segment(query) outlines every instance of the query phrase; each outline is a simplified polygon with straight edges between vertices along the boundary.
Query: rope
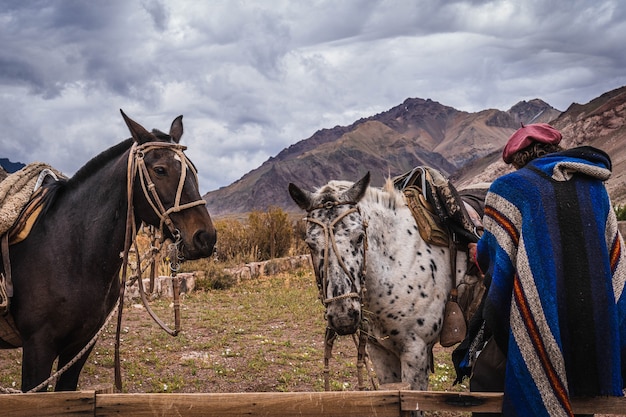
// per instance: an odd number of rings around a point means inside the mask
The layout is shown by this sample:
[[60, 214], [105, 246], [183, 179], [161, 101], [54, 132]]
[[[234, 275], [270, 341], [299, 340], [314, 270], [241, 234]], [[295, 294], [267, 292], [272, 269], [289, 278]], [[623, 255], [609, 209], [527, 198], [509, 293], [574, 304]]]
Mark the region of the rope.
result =
[[[339, 253], [334, 232], [335, 225], [341, 220], [350, 214], [356, 212], [361, 214], [358, 207], [352, 207], [327, 224], [308, 216], [304, 220], [316, 224], [323, 228], [325, 241], [324, 250], [322, 284], [320, 290], [320, 299], [326, 307], [332, 302], [351, 298], [355, 298], [361, 301], [366, 289], [363, 282], [361, 286], [361, 293], [351, 292], [333, 297], [327, 298], [328, 271], [329, 267], [328, 258], [332, 247], [338, 263], [354, 285], [355, 278], [346, 266]], [[366, 346], [368, 337], [367, 324], [366, 320], [361, 319], [358, 338], [355, 334], [352, 335], [357, 351], [357, 367], [358, 389], [365, 390], [365, 384], [363, 376], [363, 370], [365, 367], [374, 391], [379, 388], [376, 380], [372, 377], [367, 366], [367, 359]], [[338, 335], [332, 328], [326, 327], [324, 342], [325, 347], [324, 362], [324, 383], [326, 391], [330, 391], [330, 369], [329, 365], [332, 354], [333, 345]], [[361, 276], [365, 277], [367, 270], [367, 261], [366, 256], [368, 248], [367, 233], [368, 222], [363, 220], [364, 237], [363, 246], [363, 260]], [[340, 205], [355, 205], [355, 202], [326, 202], [309, 210], [309, 212], [321, 209], [331, 209]]]
[[[59, 376], [76, 363], [85, 353], [91, 349], [112, 318], [116, 311], [116, 308], [120, 302], [118, 298], [117, 304], [112, 309], [104, 323], [91, 339], [73, 359], [61, 368], [59, 369], [47, 379], [35, 387], [27, 391], [26, 393], [32, 393], [37, 392], [43, 388], [48, 386], [50, 382], [54, 381]], [[24, 393], [20, 390], [0, 387], [0, 392], [7, 394], [20, 393]]]
[[[337, 261], [342, 269], [354, 284], [355, 278], [343, 261], [338, 250], [334, 233], [334, 226], [341, 220], [350, 214], [355, 212], [359, 212], [358, 208], [352, 207], [327, 224], [313, 218], [306, 216], [305, 221], [317, 224], [323, 229], [325, 242], [324, 253], [323, 277], [320, 298], [325, 306], [334, 301], [351, 298], [361, 299], [361, 295], [357, 293], [353, 292], [329, 298], [327, 298], [328, 270], [329, 266], [328, 263], [330, 248], [334, 251]], [[329, 202], [325, 204], [314, 208], [311, 211], [319, 209], [329, 209], [339, 205], [350, 205], [355, 204], [350, 202], [345, 203]], [[364, 275], [366, 266], [365, 255], [367, 248], [366, 242], [364, 245], [364, 258], [362, 268], [362, 274]], [[364, 221], [364, 229], [367, 227]]]
[[[159, 232], [163, 239], [163, 225], [165, 224], [176, 241], [176, 246], [180, 245], [180, 231], [176, 229], [169, 215], [173, 212], [177, 212], [207, 203], [202, 199], [180, 205], [187, 169], [191, 171], [197, 184], [197, 173], [194, 166], [184, 153], [186, 147], [175, 143], [159, 142], [148, 142], [140, 145], [135, 142], [130, 150], [127, 165], [127, 208], [126, 231], [123, 258], [122, 282], [119, 299], [123, 301], [127, 276], [128, 256], [133, 240], [136, 244], [137, 231], [134, 216], [133, 196], [134, 190], [134, 180], [139, 174], [140, 183], [145, 197], [156, 214], [160, 219]], [[144, 155], [155, 149], [168, 149], [175, 153], [181, 164], [181, 172], [173, 207], [165, 209], [157, 192], [156, 187], [145, 164]], [[119, 306], [115, 346], [115, 386], [118, 391], [122, 392], [120, 349], [120, 340], [123, 302]], [[139, 287], [143, 302], [152, 318], [167, 332], [172, 335], [178, 334], [180, 327], [179, 303], [175, 296], [174, 304], [176, 328], [173, 332], [156, 316], [148, 306], [143, 289], [143, 284], [139, 275]], [[178, 288], [173, 277], [174, 293]], [[141, 267], [139, 263], [139, 270], [141, 273]]]

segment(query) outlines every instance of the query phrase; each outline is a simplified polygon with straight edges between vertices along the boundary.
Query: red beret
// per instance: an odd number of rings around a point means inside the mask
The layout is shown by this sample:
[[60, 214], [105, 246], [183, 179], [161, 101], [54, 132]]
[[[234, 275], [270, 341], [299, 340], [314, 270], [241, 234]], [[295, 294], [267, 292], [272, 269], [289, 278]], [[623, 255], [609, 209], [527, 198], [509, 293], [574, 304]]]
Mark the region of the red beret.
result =
[[515, 132], [513, 134], [509, 139], [503, 151], [503, 160], [508, 164], [512, 162], [512, 155], [521, 150], [536, 142], [551, 144], [557, 144], [561, 141], [562, 137], [560, 132], [548, 124], [544, 123], [540, 123], [523, 126]]

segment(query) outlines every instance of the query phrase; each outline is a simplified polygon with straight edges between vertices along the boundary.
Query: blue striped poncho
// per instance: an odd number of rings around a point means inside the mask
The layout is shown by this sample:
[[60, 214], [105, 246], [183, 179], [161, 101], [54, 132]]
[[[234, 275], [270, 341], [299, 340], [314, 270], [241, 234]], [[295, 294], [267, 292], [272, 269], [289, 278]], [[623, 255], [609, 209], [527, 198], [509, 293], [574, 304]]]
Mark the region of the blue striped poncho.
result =
[[626, 265], [623, 240], [618, 230], [616, 218], [603, 182], [611, 175], [611, 163], [607, 154], [593, 147], [580, 147], [536, 158], [525, 167], [495, 180], [487, 194], [484, 220], [485, 232], [477, 247], [479, 265], [487, 265], [492, 278], [484, 308], [484, 317], [498, 344], [507, 355], [503, 410], [504, 416], [573, 416], [570, 396], [622, 396], [626, 363], [626, 296], [624, 292]]

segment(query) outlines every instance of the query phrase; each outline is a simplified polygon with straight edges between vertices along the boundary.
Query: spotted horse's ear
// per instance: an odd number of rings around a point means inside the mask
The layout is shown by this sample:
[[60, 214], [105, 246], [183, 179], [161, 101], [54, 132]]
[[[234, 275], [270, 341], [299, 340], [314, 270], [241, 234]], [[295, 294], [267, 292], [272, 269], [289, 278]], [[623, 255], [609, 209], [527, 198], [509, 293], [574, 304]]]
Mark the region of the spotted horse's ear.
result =
[[368, 171], [365, 176], [355, 183], [347, 190], [343, 194], [340, 200], [344, 202], [349, 202], [358, 203], [363, 197], [370, 183], [370, 172]]
[[300, 188], [293, 183], [289, 183], [288, 189], [291, 197], [294, 201], [301, 209], [305, 211], [309, 211], [311, 207], [312, 195], [311, 193], [307, 191]]

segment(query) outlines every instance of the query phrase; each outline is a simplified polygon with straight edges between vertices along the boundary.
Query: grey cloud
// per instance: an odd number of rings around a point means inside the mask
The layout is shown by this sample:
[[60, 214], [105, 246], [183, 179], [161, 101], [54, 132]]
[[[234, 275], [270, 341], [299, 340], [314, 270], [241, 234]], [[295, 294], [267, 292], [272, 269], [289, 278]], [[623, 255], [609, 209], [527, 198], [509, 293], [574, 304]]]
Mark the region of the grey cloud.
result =
[[476, 111], [486, 108], [507, 109], [520, 100], [539, 97], [563, 111], [573, 101], [584, 102], [626, 83], [623, 37], [626, 32], [626, 3], [617, 0], [541, 1], [468, 0], [443, 2], [436, 0], [395, 1], [361, 0], [298, 2], [286, 0], [236, 2], [228, 0], [166, 2], [159, 0], [88, 2], [43, 0], [35, 2], [5, 1], [0, 12], [0, 107], [0, 122], [4, 127], [0, 156], [28, 162], [40, 158], [69, 173], [100, 151], [128, 135], [117, 111], [121, 107], [144, 126], [166, 129], [173, 117], [184, 113], [188, 152], [199, 168], [203, 192], [231, 183], [283, 149], [320, 129], [349, 123], [395, 106], [408, 97], [430, 98], [461, 110]]

